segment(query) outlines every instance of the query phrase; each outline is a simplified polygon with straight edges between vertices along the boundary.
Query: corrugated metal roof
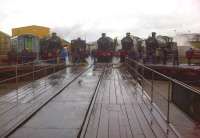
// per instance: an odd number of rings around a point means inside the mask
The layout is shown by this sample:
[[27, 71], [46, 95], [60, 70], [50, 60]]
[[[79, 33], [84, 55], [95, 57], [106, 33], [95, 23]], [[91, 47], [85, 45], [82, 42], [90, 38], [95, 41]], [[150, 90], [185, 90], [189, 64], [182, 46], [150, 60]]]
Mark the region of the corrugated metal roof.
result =
[[48, 27], [35, 25], [29, 25], [31, 26], [26, 26], [13, 28], [11, 29], [19, 29], [24, 28], [35, 27], [42, 28], [51, 29]]

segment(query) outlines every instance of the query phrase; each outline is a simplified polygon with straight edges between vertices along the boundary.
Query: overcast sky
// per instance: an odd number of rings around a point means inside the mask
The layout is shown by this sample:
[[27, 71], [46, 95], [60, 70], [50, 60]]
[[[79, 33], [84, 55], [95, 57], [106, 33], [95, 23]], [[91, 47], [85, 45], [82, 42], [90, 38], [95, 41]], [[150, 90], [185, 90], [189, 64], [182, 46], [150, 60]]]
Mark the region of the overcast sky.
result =
[[11, 28], [34, 24], [35, 25], [40, 25], [49, 27], [67, 40], [80, 36], [90, 41], [94, 41], [100, 36], [102, 32], [106, 32], [110, 37], [121, 37], [128, 31], [135, 35], [142, 37], [146, 37], [153, 31], [166, 35], [174, 35], [176, 29], [176, 32], [200, 32], [200, 0], [0, 0], [0, 29], [6, 33], [11, 34]]

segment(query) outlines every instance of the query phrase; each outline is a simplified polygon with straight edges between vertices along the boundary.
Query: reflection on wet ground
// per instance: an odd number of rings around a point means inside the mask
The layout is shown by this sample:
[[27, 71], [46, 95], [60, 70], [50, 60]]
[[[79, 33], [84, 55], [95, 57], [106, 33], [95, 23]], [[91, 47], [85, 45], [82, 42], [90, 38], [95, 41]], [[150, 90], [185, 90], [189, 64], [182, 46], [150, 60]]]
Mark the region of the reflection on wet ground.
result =
[[89, 67], [81, 67], [83, 68], [75, 67], [70, 67], [43, 78], [35, 81], [26, 85], [22, 86], [17, 89], [15, 89], [2, 96], [0, 96], [0, 138], [5, 132], [5, 131], [16, 124], [26, 116], [35, 110], [42, 105], [52, 97], [62, 90], [65, 86], [78, 76], [82, 72]]
[[[54, 98], [45, 106], [30, 120], [26, 123], [17, 131], [12, 135], [10, 136], [15, 138], [36, 137], [38, 138], [51, 137], [53, 138], [58, 137], [62, 138], [67, 137], [76, 137], [79, 130], [80, 126], [83, 121], [85, 113], [87, 108], [96, 86], [99, 79], [100, 72], [99, 71], [95, 71], [94, 72], [92, 68], [83, 74], [68, 87], [64, 89], [61, 93]], [[83, 80], [82, 81], [81, 85], [79, 84], [79, 80]], [[65, 76], [73, 76], [71, 73], [67, 75]], [[59, 82], [61, 81], [60, 79]]]

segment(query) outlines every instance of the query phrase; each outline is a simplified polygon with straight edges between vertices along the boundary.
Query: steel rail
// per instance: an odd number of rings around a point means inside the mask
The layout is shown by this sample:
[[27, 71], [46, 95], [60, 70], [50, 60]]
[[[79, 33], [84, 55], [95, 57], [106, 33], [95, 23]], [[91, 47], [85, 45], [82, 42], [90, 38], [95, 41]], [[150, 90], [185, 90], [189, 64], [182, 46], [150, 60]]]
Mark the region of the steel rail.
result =
[[102, 82], [103, 78], [105, 74], [105, 67], [104, 67], [100, 77], [99, 78], [98, 82], [95, 89], [91, 99], [89, 105], [85, 114], [84, 119], [82, 123], [81, 127], [78, 133], [77, 138], [84, 138], [86, 134], [88, 127], [92, 112], [93, 109], [95, 104], [99, 89]]
[[[45, 89], [49, 88], [48, 89], [52, 88], [52, 86], [45, 86], [45, 81], [42, 86], [41, 84], [41, 87], [37, 88], [37, 92], [38, 90], [37, 94], [35, 93], [36, 95], [33, 97], [28, 101], [29, 103], [35, 99], [41, 96], [42, 95], [43, 95], [47, 92], [44, 92], [44, 88]], [[29, 90], [31, 88], [26, 89], [29, 91], [27, 92], [28, 91], [23, 92], [23, 91], [17, 94], [21, 97], [20, 98], [19, 100], [23, 100], [24, 98], [28, 98], [26, 97], [34, 92]], [[18, 105], [16, 104], [14, 104], [14, 105], [6, 109], [6, 110], [1, 113], [0, 112], [0, 116], [4, 114], [5, 114], [11, 110]], [[9, 101], [10, 100], [17, 98], [16, 94], [13, 96], [9, 97]], [[49, 76], [51, 76], [58, 73], [64, 71], [62, 70], [60, 71], [55, 73], [51, 75]], [[0, 104], [1, 105], [8, 103], [10, 102], [4, 102]], [[50, 77], [48, 76], [44, 78]], [[40, 79], [39, 81], [41, 81]], [[1, 98], [3, 98], [2, 96]]]
[[[46, 99], [45, 100], [45, 101], [36, 108], [31, 111], [29, 114], [25, 115], [25, 117], [12, 126], [13, 127], [9, 129], [3, 133], [0, 137], [8, 137], [12, 134], [24, 124], [29, 120], [38, 112], [53, 99], [58, 95], [65, 89], [70, 85], [81, 76], [91, 68], [93, 66], [89, 66], [88, 68], [81, 72], [74, 78], [59, 90], [58, 92], [51, 96]], [[34, 104], [33, 107], [34, 108]]]
[[[0, 84], [7, 82], [14, 79], [19, 78], [30, 75], [34, 73], [41, 72], [39, 71], [46, 70], [52, 68], [52, 69], [58, 67], [56, 66], [66, 65], [64, 64], [59, 64], [53, 65], [54, 64], [50, 65], [46, 65], [48, 66], [41, 69], [34, 71], [33, 71], [19, 75], [13, 77], [0, 81]], [[68, 66], [67, 64], [66, 66]], [[48, 67], [49, 66], [51, 67]]]
[[[167, 121], [167, 117], [162, 112], [157, 105], [154, 103], [154, 100], [152, 104], [156, 107], [154, 108], [160, 115], [163, 120]], [[150, 103], [153, 100], [151, 99], [150, 95], [148, 95], [148, 92], [146, 90], [144, 91], [145, 93], [144, 93]], [[168, 99], [164, 98], [166, 100], [166, 102], [168, 102]], [[131, 70], [134, 70], [135, 71], [134, 68], [131, 68]], [[146, 91], [146, 92], [145, 91]], [[155, 105], [156, 105], [156, 106]]]
[[141, 63], [134, 61], [136, 60], [130, 59], [127, 58], [126, 60], [130, 61], [135, 64], [140, 66], [148, 70], [152, 71], [152, 72], [161, 76], [168, 80], [173, 82], [185, 88], [190, 90], [195, 93], [200, 95], [200, 90], [197, 89], [193, 87], [189, 86], [189, 85], [177, 80], [167, 76], [163, 74], [161, 74], [161, 73], [146, 66]]
[[[21, 95], [24, 96], [25, 94], [25, 97], [28, 90], [29, 92], [27, 93], [33, 93], [29, 90], [32, 89], [32, 86], [30, 86], [26, 88], [25, 91], [20, 92], [19, 90], [22, 89], [24, 90], [23, 88], [25, 88], [25, 86], [23, 86], [18, 89], [18, 95], [21, 96]], [[16, 94], [13, 94], [13, 96], [7, 97], [2, 96], [4, 97], [0, 97], [0, 101], [2, 99], [6, 99], [4, 98], [12, 100], [13, 99], [17, 97]], [[41, 87], [38, 87], [37, 90], [41, 90], [43, 86], [44, 88], [45, 84], [45, 81], [43, 81], [40, 79], [38, 80], [36, 80], [40, 82]], [[45, 79], [50, 76], [51, 76], [55, 74], [51, 74], [51, 75], [43, 77], [42, 79], [44, 79], [45, 77]], [[56, 72], [56, 74], [63, 71], [64, 70], [59, 70], [61, 71]], [[28, 82], [29, 84], [26, 85], [30, 85], [33, 83], [29, 83], [32, 81]], [[15, 90], [11, 92], [13, 92], [13, 93], [17, 90]]]
[[[44, 85], [40, 87], [36, 90], [40, 90], [37, 92], [37, 96], [36, 94], [34, 98], [33, 96], [33, 98], [29, 100], [29, 102], [33, 100], [34, 99], [35, 99], [40, 96], [43, 95], [49, 91], [44, 92], [44, 88], [46, 91], [47, 87], [49, 89], [53, 87], [51, 86], [46, 86]], [[18, 100], [22, 100], [24, 98], [28, 98], [26, 96], [31, 94], [32, 92], [33, 94], [33, 91], [29, 91], [30, 88], [27, 89], [28, 91], [29, 92], [25, 91], [26, 92], [23, 91], [19, 93], [18, 94], [18, 99], [20, 95], [20, 99]], [[5, 111], [1, 113], [0, 112], [0, 116], [7, 113], [8, 112], [13, 108], [17, 106], [17, 104], [13, 105], [13, 106], [9, 108]], [[13, 96], [9, 97], [9, 101], [10, 100], [17, 98], [16, 94]], [[60, 71], [50, 75], [51, 76], [52, 76], [58, 73], [64, 71], [62, 70]], [[0, 105], [2, 105], [10, 102], [5, 102]], [[46, 77], [45, 78], [46, 80]]]
[[[127, 64], [128, 67], [132, 70], [146, 82], [148, 86], [152, 86], [151, 82], [148, 80], [138, 72], [131, 66]], [[164, 97], [164, 96], [159, 93], [157, 89], [153, 89], [156, 90], [154, 91], [158, 93], [157, 94], [161, 96], [161, 97], [167, 101], [168, 99]], [[156, 87], [155, 85], [154, 88]], [[144, 87], [144, 89], [145, 89], [145, 88]]]
[[[140, 94], [139, 94], [142, 99], [143, 102], [146, 108], [150, 113], [151, 115], [155, 120], [158, 124], [159, 126], [165, 134], [167, 138], [168, 133], [164, 130], [163, 129], [158, 121], [152, 112], [152, 109], [154, 109], [160, 116], [161, 117], [164, 122], [165, 120], [166, 125], [170, 128], [167, 129], [169, 129], [178, 137], [180, 137], [180, 135], [174, 127], [170, 122], [167, 122], [167, 118], [162, 112], [153, 100], [153, 103], [151, 104], [151, 98], [144, 90], [144, 95]], [[145, 96], [149, 103], [146, 103], [143, 98], [143, 96]], [[144, 113], [142, 108], [141, 105], [139, 105], [143, 113]], [[151, 109], [147, 106], [151, 105]], [[125, 73], [125, 77], [128, 78], [126, 74]], [[146, 117], [146, 116], [145, 114], [145, 118], [148, 120]], [[139, 88], [140, 90], [142, 89], [140, 88]], [[151, 125], [151, 123], [148, 124]], [[168, 100], [167, 101], [168, 103]]]

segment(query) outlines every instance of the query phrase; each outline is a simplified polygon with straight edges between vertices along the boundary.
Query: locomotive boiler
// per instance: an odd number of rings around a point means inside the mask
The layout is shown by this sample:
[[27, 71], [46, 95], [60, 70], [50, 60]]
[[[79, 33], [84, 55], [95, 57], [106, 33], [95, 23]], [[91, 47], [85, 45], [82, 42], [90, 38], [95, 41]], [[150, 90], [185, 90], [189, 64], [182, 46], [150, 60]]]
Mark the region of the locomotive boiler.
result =
[[112, 62], [113, 54], [115, 48], [114, 46], [114, 42], [112, 38], [108, 37], [107, 37], [105, 33], [102, 33], [102, 37], [97, 40], [97, 45], [98, 45], [96, 53], [97, 61], [98, 62], [107, 63]]
[[145, 39], [146, 47], [146, 55], [145, 62], [149, 62], [155, 64], [156, 62], [156, 49], [160, 47], [159, 46], [158, 42], [156, 38], [156, 33], [154, 32], [152, 32], [152, 36], [150, 36], [146, 41]]
[[127, 33], [126, 36], [127, 37], [125, 37], [121, 40], [122, 48], [120, 52], [120, 61], [123, 62], [124, 62], [126, 56], [127, 58], [127, 56], [131, 57], [133, 53], [132, 51], [135, 49], [133, 49], [134, 47], [134, 43], [133, 39], [130, 34], [131, 33]]

